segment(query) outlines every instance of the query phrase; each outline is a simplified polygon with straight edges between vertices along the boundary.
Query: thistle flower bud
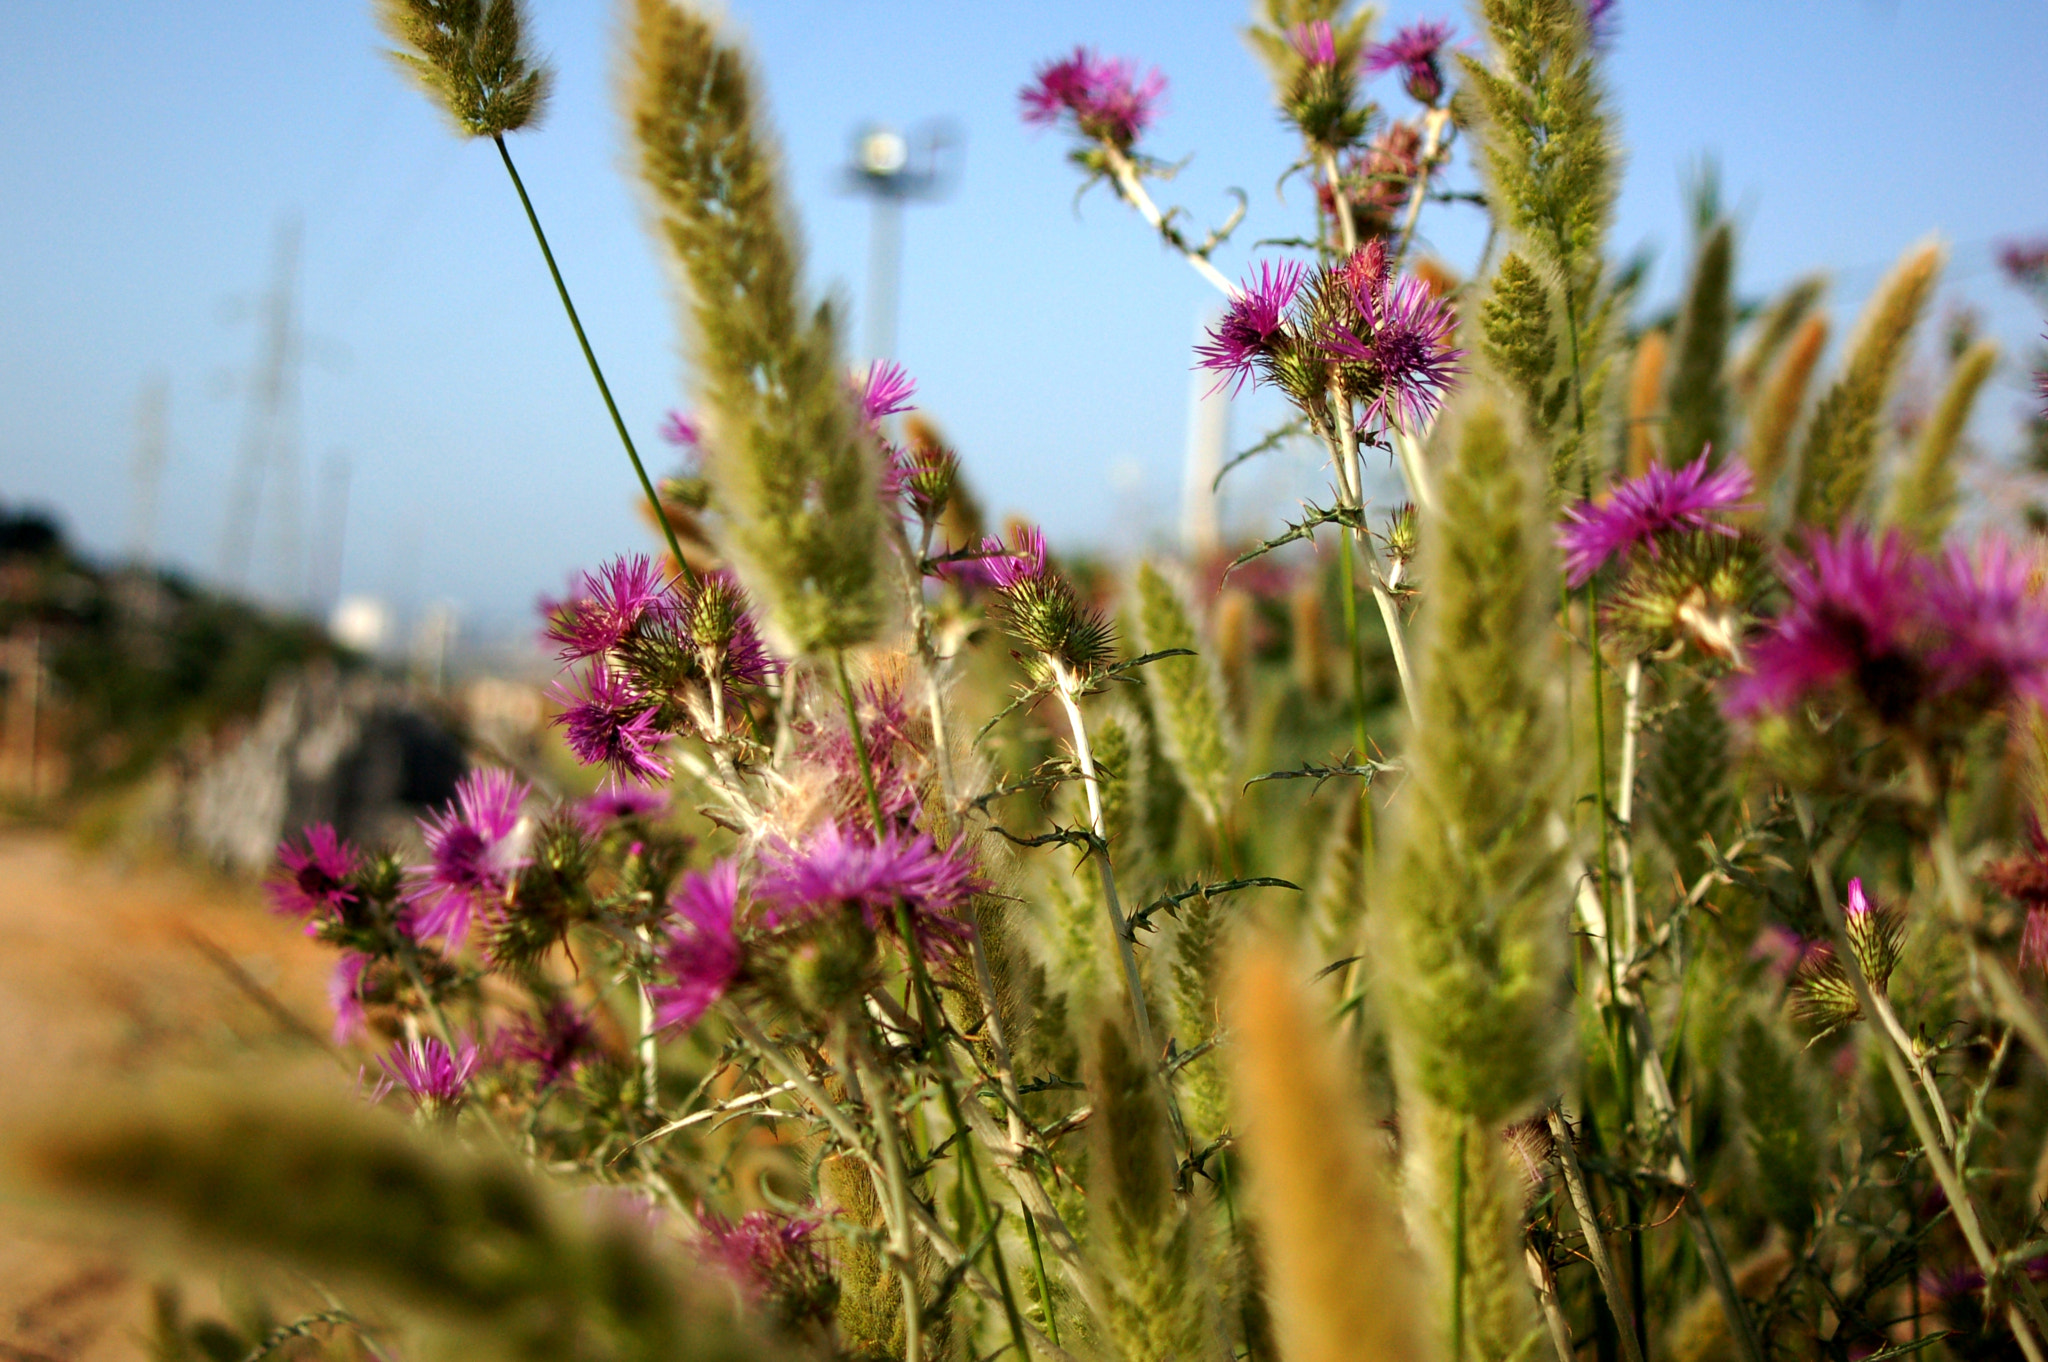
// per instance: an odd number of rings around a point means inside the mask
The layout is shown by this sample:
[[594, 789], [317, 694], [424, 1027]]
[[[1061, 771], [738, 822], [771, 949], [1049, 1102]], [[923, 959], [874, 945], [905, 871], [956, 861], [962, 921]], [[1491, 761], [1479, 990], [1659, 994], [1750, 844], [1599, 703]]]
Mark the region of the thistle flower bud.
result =
[[1866, 897], [1860, 877], [1850, 880], [1844, 911], [1846, 935], [1859, 966], [1872, 988], [1880, 993], [1884, 993], [1901, 958], [1902, 932], [1897, 913], [1888, 907], [1874, 904]]
[[448, 116], [460, 134], [471, 137], [495, 137], [533, 125], [538, 120], [552, 83], [552, 73], [532, 55], [525, 39], [526, 18], [521, 0], [377, 0], [378, 20], [389, 37], [401, 48], [388, 54]]
[[1401, 70], [1404, 89], [1417, 102], [1434, 107], [1444, 95], [1444, 85], [1439, 54], [1453, 32], [1448, 22], [1417, 22], [1401, 30], [1389, 42], [1374, 45], [1366, 54], [1365, 69], [1373, 74], [1395, 69]]
[[1638, 655], [1690, 648], [1706, 658], [1741, 664], [1741, 640], [1759, 600], [1772, 583], [1760, 541], [1749, 535], [1730, 537], [1700, 531], [1659, 536], [1656, 556], [1638, 557], [1604, 611], [1622, 647]]
[[1356, 76], [1351, 64], [1339, 61], [1335, 39], [1328, 20], [1314, 20], [1288, 30], [1289, 47], [1301, 61], [1291, 83], [1286, 89], [1281, 102], [1283, 113], [1310, 145], [1328, 151], [1344, 150], [1363, 138], [1371, 109], [1358, 101]]
[[1419, 522], [1416, 509], [1412, 503], [1404, 502], [1390, 518], [1383, 539], [1391, 565], [1389, 576], [1389, 587], [1399, 588], [1405, 583], [1407, 566], [1416, 556], [1419, 549]]
[[899, 451], [897, 469], [902, 491], [924, 531], [929, 533], [936, 529], [952, 500], [959, 473], [959, 461], [955, 452], [940, 442], [926, 430], [913, 431], [908, 448]]

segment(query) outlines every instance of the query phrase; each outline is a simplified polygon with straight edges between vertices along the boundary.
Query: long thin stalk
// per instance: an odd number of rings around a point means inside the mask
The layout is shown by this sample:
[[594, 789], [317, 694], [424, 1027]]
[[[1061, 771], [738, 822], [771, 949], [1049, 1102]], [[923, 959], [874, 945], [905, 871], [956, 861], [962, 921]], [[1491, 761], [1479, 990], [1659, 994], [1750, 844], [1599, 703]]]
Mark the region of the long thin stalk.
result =
[[515, 187], [572, 327], [616, 430], [674, 559], [686, 580], [694, 579], [658, 494], [643, 464], [598, 363], [530, 199], [501, 134], [494, 134], [492, 138]]
[[1623, 909], [1623, 950], [1632, 965], [1639, 950], [1640, 925], [1633, 857], [1633, 819], [1635, 772], [1637, 766], [1643, 672], [1642, 658], [1638, 656], [1631, 658], [1624, 675], [1624, 705], [1620, 782], [1617, 790], [1615, 831]]
[[1533, 1246], [1524, 1245], [1524, 1261], [1558, 1362], [1575, 1362], [1575, 1349], [1569, 1324], [1562, 1312], [1558, 1299], [1555, 1277], [1548, 1264]]
[[1393, 257], [1397, 262], [1405, 258], [1418, 224], [1433, 166], [1441, 146], [1442, 134], [1449, 121], [1449, 110], [1433, 108], [1426, 117], [1426, 138], [1418, 162], [1418, 171], [1412, 186], [1403, 226]]
[[1467, 1161], [1467, 1130], [1462, 1124], [1455, 1139], [1454, 1208], [1452, 1281], [1450, 1308], [1450, 1362], [1464, 1362], [1464, 1301], [1465, 1279], [1468, 1271], [1466, 1213], [1468, 1180]]
[[1154, 230], [1204, 278], [1230, 299], [1238, 296], [1238, 288], [1204, 256], [1186, 247], [1168, 226], [1162, 213], [1144, 188], [1135, 166], [1122, 150], [1105, 142], [1103, 148], [1119, 192], [1141, 215]]
[[1559, 1110], [1552, 1108], [1546, 1114], [1570, 1200], [1579, 1219], [1596, 1279], [1616, 1323], [1627, 1362], [1644, 1362], [1632, 1309], [1620, 1286], [1592, 1198], [1576, 1153], [1573, 1137]]

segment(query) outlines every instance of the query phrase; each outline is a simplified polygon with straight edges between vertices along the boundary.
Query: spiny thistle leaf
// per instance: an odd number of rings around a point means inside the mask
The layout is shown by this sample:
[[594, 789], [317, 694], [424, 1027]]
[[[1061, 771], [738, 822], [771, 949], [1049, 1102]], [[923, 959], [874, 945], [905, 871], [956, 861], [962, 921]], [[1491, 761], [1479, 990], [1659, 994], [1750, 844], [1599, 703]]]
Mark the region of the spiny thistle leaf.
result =
[[1674, 360], [1666, 387], [1665, 459], [1675, 467], [1691, 462], [1710, 448], [1716, 465], [1728, 454], [1725, 432], [1727, 391], [1723, 375], [1733, 309], [1733, 228], [1725, 219], [1716, 223], [1700, 244], [1673, 345]]
[[1938, 406], [1921, 431], [1912, 458], [1893, 483], [1883, 517], [1884, 523], [1902, 530], [1925, 550], [1938, 546], [1952, 522], [1958, 493], [1954, 458], [1975, 400], [1996, 366], [2000, 351], [1995, 341], [1985, 337], [1975, 342], [1956, 360]]
[[1359, 1117], [1360, 1099], [1341, 1078], [1344, 1071], [1298, 982], [1304, 974], [1283, 951], [1264, 943], [1244, 953], [1230, 981], [1228, 1016], [1233, 1031], [1232, 1078], [1250, 1176], [1250, 1211], [1262, 1230], [1267, 1289], [1284, 1356], [1294, 1362], [1359, 1362], [1426, 1357], [1412, 1302], [1415, 1276], [1373, 1134]]
[[795, 654], [846, 647], [872, 638], [884, 622], [886, 578], [877, 445], [861, 429], [843, 382], [834, 312], [827, 306], [808, 311], [802, 301], [794, 234], [742, 57], [719, 42], [708, 21], [665, 0], [636, 0], [626, 83], [626, 102], [643, 178], [652, 193], [659, 229], [691, 287], [689, 345], [705, 427], [706, 464], [724, 520], [723, 542], [782, 646]]
[[471, 137], [494, 137], [536, 124], [552, 83], [552, 73], [533, 57], [525, 41], [526, 19], [522, 0], [376, 0], [379, 24], [400, 49], [388, 54], [448, 116], [458, 132]]
[[1803, 451], [1795, 510], [1798, 522], [1831, 529], [1860, 505], [1875, 469], [1881, 416], [1916, 326], [1932, 294], [1945, 254], [1939, 243], [1926, 242], [1905, 253], [1866, 305], [1841, 375], [1816, 409]]
[[[1153, 664], [1148, 687], [1154, 719], [1173, 766], [1213, 832], [1221, 829], [1231, 796], [1231, 746], [1225, 730], [1222, 687], [1213, 665], [1200, 657], [1172, 657]], [[1138, 623], [1147, 650], [1197, 649], [1201, 639], [1178, 590], [1149, 562], [1143, 562], [1136, 576]]]

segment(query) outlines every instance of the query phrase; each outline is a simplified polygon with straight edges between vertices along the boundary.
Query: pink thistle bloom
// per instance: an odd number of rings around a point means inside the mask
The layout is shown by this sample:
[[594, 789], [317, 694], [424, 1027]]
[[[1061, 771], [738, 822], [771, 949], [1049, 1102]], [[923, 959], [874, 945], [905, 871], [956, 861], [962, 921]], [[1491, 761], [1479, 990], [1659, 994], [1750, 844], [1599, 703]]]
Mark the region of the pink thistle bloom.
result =
[[459, 1039], [457, 1051], [451, 1053], [447, 1045], [437, 1037], [428, 1036], [419, 1040], [403, 1042], [379, 1062], [391, 1077], [404, 1085], [423, 1108], [451, 1110], [460, 1103], [478, 1066], [478, 1047], [473, 1040]]
[[289, 839], [278, 846], [279, 873], [273, 876], [267, 887], [275, 912], [304, 920], [307, 935], [316, 935], [323, 919], [343, 916], [361, 900], [358, 891], [348, 882], [359, 858], [355, 848], [339, 835], [329, 823], [315, 823], [302, 830], [303, 845], [294, 845]]
[[818, 1221], [765, 1211], [751, 1211], [735, 1222], [699, 1208], [698, 1217], [704, 1233], [696, 1245], [702, 1259], [728, 1277], [748, 1304], [767, 1313], [786, 1328], [808, 1323], [829, 1325], [836, 1291], [828, 1260], [817, 1241]]
[[737, 866], [731, 861], [719, 861], [707, 873], [686, 875], [670, 901], [677, 918], [659, 949], [659, 977], [651, 990], [658, 1027], [692, 1027], [724, 994], [739, 974], [743, 957], [734, 930], [737, 895]]
[[678, 411], [672, 411], [667, 413], [659, 429], [659, 435], [667, 443], [686, 450], [697, 450], [701, 447], [702, 433], [700, 425], [692, 418]]
[[931, 930], [920, 933], [922, 947], [931, 955], [957, 948], [973, 931], [957, 914], [975, 895], [988, 887], [960, 844], [942, 852], [928, 834], [888, 830], [872, 843], [850, 835], [836, 824], [827, 824], [801, 848], [777, 847], [756, 887], [756, 898], [767, 906], [762, 919], [769, 928], [812, 919], [836, 910], [856, 909], [869, 929], [893, 930], [895, 905], [900, 899], [910, 907], [914, 922]]
[[1409, 276], [1383, 294], [1372, 318], [1372, 336], [1367, 358], [1379, 371], [1379, 387], [1362, 415], [1361, 425], [1376, 421], [1418, 434], [1441, 404], [1465, 352], [1447, 344], [1455, 323], [1450, 308], [1420, 280]]
[[1019, 91], [1026, 125], [1054, 126], [1069, 116], [1080, 133], [1127, 151], [1140, 133], [1151, 123], [1167, 81], [1155, 68], [1140, 81], [1135, 64], [1123, 59], [1103, 59], [1084, 48], [1076, 48], [1071, 57], [1039, 66], [1032, 84]]
[[1276, 337], [1283, 331], [1286, 309], [1293, 303], [1305, 273], [1304, 266], [1296, 261], [1261, 261], [1256, 281], [1248, 277], [1204, 342], [1196, 346], [1197, 366], [1219, 373], [1214, 391], [1230, 383], [1235, 394], [1248, 378], [1257, 381], [1256, 363], [1272, 353]]
[[1335, 64], [1336, 56], [1333, 34], [1328, 20], [1316, 20], [1294, 26], [1287, 31], [1288, 43], [1304, 62], [1312, 66], [1329, 66]]
[[1580, 587], [1611, 558], [1638, 544], [1647, 544], [1654, 555], [1658, 535], [1700, 530], [1734, 537], [1738, 531], [1711, 518], [1737, 507], [1751, 489], [1751, 476], [1746, 466], [1734, 462], [1717, 472], [1709, 471], [1709, 457], [1706, 453], [1677, 471], [1659, 466], [1615, 488], [1603, 502], [1584, 502], [1568, 509], [1557, 542], [1564, 551], [1569, 583]]
[[1953, 545], [1928, 573], [1926, 611], [1939, 630], [1941, 642], [1928, 659], [1944, 691], [1992, 697], [1991, 704], [2017, 694], [2048, 704], [2048, 607], [2030, 584], [2035, 565], [2000, 536], [1991, 536], [1980, 543], [1974, 556]]
[[644, 785], [669, 778], [670, 770], [656, 755], [665, 735], [656, 725], [657, 707], [637, 694], [625, 679], [599, 661], [581, 676], [577, 688], [555, 683], [550, 696], [565, 706], [549, 723], [563, 727], [567, 743], [580, 762], [586, 765], [605, 765], [613, 782], [628, 781]]
[[343, 951], [337, 961], [329, 980], [328, 995], [334, 1017], [332, 1033], [336, 1045], [347, 1044], [362, 1034], [366, 1025], [366, 1016], [361, 997], [362, 980], [371, 962], [369, 956], [353, 951]]
[[[919, 790], [904, 758], [914, 761], [919, 753], [910, 733], [911, 719], [900, 691], [891, 685], [871, 683], [862, 686], [861, 725], [877, 795], [886, 820], [908, 824], [922, 805]], [[864, 786], [850, 730], [843, 725], [829, 722], [814, 728], [799, 749], [799, 758], [806, 767], [821, 768], [830, 774], [835, 805], [851, 819], [868, 812]], [[854, 823], [854, 836], [864, 835], [866, 823]]]
[[779, 663], [767, 652], [746, 594], [730, 570], [718, 569], [701, 577], [695, 588], [685, 596], [677, 613], [704, 662], [707, 674], [715, 673], [728, 685], [760, 686], [781, 669]]
[[419, 936], [445, 935], [449, 950], [461, 946], [473, 914], [490, 913], [503, 899], [512, 877], [523, 864], [520, 808], [530, 790], [509, 772], [493, 768], [474, 771], [457, 783], [455, 800], [441, 812], [421, 822], [431, 864], [413, 869], [406, 899], [412, 910], [411, 928]]
[[671, 582], [645, 554], [616, 558], [595, 573], [587, 573], [582, 577], [580, 595], [558, 606], [544, 636], [563, 645], [560, 656], [565, 662], [585, 658], [614, 649], [624, 642], [648, 615], [670, 612], [674, 605]]
[[856, 387], [862, 418], [869, 426], [877, 426], [884, 417], [916, 409], [909, 400], [916, 392], [916, 383], [901, 365], [892, 361], [877, 360], [871, 363]]
[[1846, 526], [1832, 539], [1817, 534], [1811, 539], [1812, 566], [1789, 560], [1782, 569], [1792, 604], [1751, 652], [1752, 671], [1731, 689], [1727, 707], [1739, 716], [1763, 709], [1784, 710], [1803, 696], [1852, 677], [1883, 719], [1903, 719], [1916, 701], [1927, 676], [1918, 650], [1923, 614], [1920, 562], [1896, 532], [1875, 543], [1858, 528]]
[[588, 1063], [599, 1048], [597, 1033], [586, 1016], [565, 1003], [556, 1001], [549, 1003], [538, 1017], [522, 1017], [514, 1030], [499, 1036], [498, 1057], [501, 1062], [531, 1063], [536, 1067], [538, 1086], [544, 1089], [571, 1075]]
[[963, 584], [1001, 591], [1011, 590], [1022, 582], [1040, 577], [1047, 570], [1046, 547], [1042, 529], [1036, 526], [1012, 527], [1009, 545], [997, 538], [984, 538], [979, 547], [979, 556], [959, 559], [940, 565], [941, 575]]
[[576, 807], [576, 817], [587, 832], [596, 835], [612, 822], [658, 816], [668, 810], [670, 798], [667, 792], [624, 784], [602, 789], [579, 801]]
[[1367, 50], [1364, 60], [1365, 69], [1372, 74], [1400, 68], [1406, 91], [1420, 103], [1434, 106], [1444, 93], [1439, 54], [1454, 30], [1448, 22], [1431, 21], [1414, 24], [1400, 30], [1387, 42], [1374, 45]]

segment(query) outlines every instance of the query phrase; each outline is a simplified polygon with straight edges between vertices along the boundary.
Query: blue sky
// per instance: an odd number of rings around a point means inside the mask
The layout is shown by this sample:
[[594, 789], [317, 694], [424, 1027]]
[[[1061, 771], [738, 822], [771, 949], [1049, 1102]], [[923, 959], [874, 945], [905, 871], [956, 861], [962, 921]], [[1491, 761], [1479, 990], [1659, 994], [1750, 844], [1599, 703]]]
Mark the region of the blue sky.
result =
[[[381, 60], [367, 5], [217, 0], [18, 0], [0, 16], [0, 501], [50, 506], [90, 549], [119, 552], [130, 525], [136, 398], [151, 380], [169, 384], [169, 446], [156, 539], [163, 557], [205, 576], [217, 560], [274, 234], [287, 214], [302, 220], [304, 516], [318, 518], [323, 465], [342, 455], [352, 470], [341, 586], [416, 603], [446, 598], [479, 630], [508, 627], [573, 569], [646, 542], [632, 511], [635, 488], [491, 147], [458, 142]], [[813, 286], [857, 300], [866, 273], [867, 209], [837, 187], [852, 130], [864, 121], [949, 120], [962, 136], [961, 173], [947, 200], [909, 209], [898, 349], [991, 509], [1042, 517], [1057, 538], [1133, 545], [1173, 524], [1187, 423], [1190, 341], [1214, 295], [1102, 190], [1079, 203], [1060, 137], [1020, 126], [1014, 96], [1036, 62], [1082, 43], [1158, 65], [1171, 79], [1166, 112], [1147, 145], [1164, 159], [1194, 158], [1162, 195], [1205, 223], [1227, 212], [1231, 185], [1250, 195], [1250, 218], [1217, 262], [1235, 275], [1258, 238], [1300, 232], [1307, 197], [1273, 190], [1290, 153], [1259, 69], [1237, 37], [1243, 3], [852, 3], [848, 0], [734, 0], [730, 20], [756, 53], [806, 237]], [[1946, 297], [1974, 303], [2015, 352], [2043, 328], [2027, 303], [1996, 279], [1991, 242], [2048, 233], [2048, 12], [2038, 0], [1963, 5], [1926, 0], [1726, 0], [1710, 5], [1626, 0], [1608, 71], [1628, 157], [1614, 246], [1657, 248], [1656, 299], [1677, 288], [1688, 238], [1682, 188], [1690, 164], [1712, 155], [1741, 220], [1740, 285], [1759, 293], [1813, 268], [1833, 270], [1837, 313], [1854, 306], [1897, 252], [1932, 230], [1955, 247]], [[550, 119], [512, 144], [626, 416], [645, 449], [681, 390], [671, 296], [629, 183], [610, 87], [618, 15], [606, 0], [535, 0], [535, 36], [560, 73]], [[1232, 514], [1267, 519], [1317, 475], [1281, 462], [1237, 485]], [[1430, 245], [1459, 266], [1479, 249], [1477, 218], [1453, 207], [1424, 222]], [[257, 582], [286, 593], [299, 572], [270, 547], [258, 527]], [[2017, 369], [1988, 398], [1990, 433], [2007, 430], [2022, 399]], [[1398, 2], [1382, 25], [1446, 12]], [[1235, 413], [1241, 442], [1260, 430], [1256, 403]]]

